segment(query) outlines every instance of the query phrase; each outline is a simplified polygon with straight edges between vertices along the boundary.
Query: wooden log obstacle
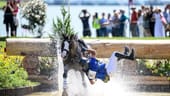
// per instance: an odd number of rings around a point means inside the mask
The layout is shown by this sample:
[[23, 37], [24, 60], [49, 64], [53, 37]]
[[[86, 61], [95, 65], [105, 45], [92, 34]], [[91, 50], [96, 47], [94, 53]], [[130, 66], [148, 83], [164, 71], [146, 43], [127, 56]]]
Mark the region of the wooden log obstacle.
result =
[[89, 43], [92, 47], [93, 48], [97, 50], [97, 54], [98, 56], [96, 57], [109, 57], [113, 51], [122, 51], [124, 50], [124, 46], [129, 46], [130, 48], [134, 48], [135, 50], [135, 57], [139, 59], [170, 59], [170, 40], [89, 40], [85, 42]]
[[[170, 40], [95, 40], [91, 39], [93, 40], [85, 40], [85, 42], [89, 44], [91, 47], [97, 51], [97, 57], [102, 58], [109, 58], [113, 51], [122, 51], [124, 50], [124, 46], [128, 46], [135, 49], [135, 58], [144, 59], [170, 59]], [[54, 54], [55, 52], [50, 51], [50, 43], [51, 43], [50, 39], [43, 39], [17, 38], [11, 38], [6, 40], [6, 51], [7, 55], [23, 55], [27, 57], [32, 55], [33, 56], [45, 56], [49, 57], [58, 56], [58, 60], [61, 61], [60, 52], [58, 49], [57, 54]], [[58, 81], [55, 81], [59, 84], [63, 84], [61, 82], [62, 74], [61, 72], [62, 68], [61, 64], [59, 64], [58, 69]], [[128, 61], [130, 64], [130, 62], [134, 64], [136, 63], [134, 62]], [[124, 62], [124, 61], [122, 62], [127, 63], [126, 61]], [[28, 55], [25, 55], [26, 54]], [[135, 71], [135, 68], [134, 69]]]
[[50, 51], [50, 43], [51, 43], [50, 39], [35, 39], [21, 38], [17, 39], [11, 38], [13, 39], [7, 39], [6, 42], [6, 51], [7, 55], [21, 55], [28, 54], [38, 56], [56, 56], [56, 54], [54, 54], [55, 52]]
[[[86, 44], [87, 43], [93, 48], [97, 51], [97, 57], [102, 58], [108, 58], [114, 50], [115, 51], [122, 51], [124, 50], [124, 46], [128, 46], [135, 49], [135, 57], [141, 59], [169, 59], [170, 57], [170, 40], [85, 40]], [[37, 56], [55, 56], [54, 52], [50, 52], [49, 50], [50, 46], [50, 39], [31, 39], [27, 38], [21, 39], [17, 38], [19, 39], [7, 39], [6, 42], [6, 49], [7, 55], [22, 55], [23, 52], [29, 54], [33, 54]]]

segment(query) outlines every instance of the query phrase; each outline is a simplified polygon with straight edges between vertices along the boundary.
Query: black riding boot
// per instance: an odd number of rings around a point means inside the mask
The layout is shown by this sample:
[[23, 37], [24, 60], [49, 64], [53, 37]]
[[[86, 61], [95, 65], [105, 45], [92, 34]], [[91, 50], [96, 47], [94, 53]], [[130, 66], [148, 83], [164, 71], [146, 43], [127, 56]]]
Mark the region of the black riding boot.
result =
[[129, 47], [125, 46], [124, 49], [124, 55], [128, 55], [129, 53]]
[[131, 55], [126, 55], [119, 53], [115, 53], [115, 56], [118, 57], [118, 60], [123, 59], [135, 60], [134, 59], [134, 50], [133, 48], [130, 54]]

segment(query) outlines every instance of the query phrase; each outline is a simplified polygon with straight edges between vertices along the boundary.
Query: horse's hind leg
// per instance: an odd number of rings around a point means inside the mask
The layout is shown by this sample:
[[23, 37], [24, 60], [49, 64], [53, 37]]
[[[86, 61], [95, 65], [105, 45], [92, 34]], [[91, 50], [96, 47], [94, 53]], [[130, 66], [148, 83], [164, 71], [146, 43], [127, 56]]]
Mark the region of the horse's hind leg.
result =
[[63, 96], [68, 96], [68, 94], [66, 90], [67, 89], [64, 89], [62, 95]]

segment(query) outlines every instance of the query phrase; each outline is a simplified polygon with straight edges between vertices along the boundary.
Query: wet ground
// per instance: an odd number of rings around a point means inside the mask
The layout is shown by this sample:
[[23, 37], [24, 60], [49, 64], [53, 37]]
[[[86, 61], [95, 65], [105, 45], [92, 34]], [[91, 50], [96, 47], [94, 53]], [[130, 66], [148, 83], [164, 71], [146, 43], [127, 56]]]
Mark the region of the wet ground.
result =
[[152, 93], [143, 92], [141, 93], [134, 93], [137, 94], [133, 96], [170, 96], [170, 93], [154, 93], [156, 92]]
[[[158, 92], [156, 91], [152, 92], [154, 91], [149, 92], [141, 91], [143, 92], [137, 91], [132, 90], [134, 89], [130, 89], [133, 87], [129, 87], [125, 81], [121, 81], [120, 79], [115, 79], [111, 78], [111, 80], [107, 83], [103, 83], [102, 81], [98, 80], [97, 81], [94, 85], [89, 85], [89, 86], [88, 90], [87, 95], [89, 91], [89, 94], [91, 94], [86, 96], [170, 96], [170, 91], [169, 93], [167, 92]], [[56, 91], [52, 91], [54, 92], [36, 92], [31, 94], [25, 95], [28, 96], [60, 96], [58, 92]], [[135, 83], [135, 80], [131, 78], [131, 80], [126, 80], [129, 81], [133, 81], [130, 83]], [[143, 79], [145, 78], [143, 77], [142, 77]], [[155, 78], [154, 80], [156, 80]]]
[[[132, 95], [130, 96], [170, 96], [170, 93], [161, 93], [153, 92], [155, 93], [149, 92], [133, 92], [131, 93]], [[56, 92], [37, 92], [35, 93], [33, 93], [25, 96], [57, 96], [58, 93]], [[100, 95], [103, 96], [105, 95]], [[128, 94], [127, 96], [129, 96]], [[129, 94], [130, 94], [130, 93], [129, 92]], [[118, 95], [117, 94], [117, 96], [118, 96]], [[126, 96], [126, 95], [125, 94], [125, 96]]]
[[[92, 85], [89, 89], [91, 93], [92, 94], [87, 96], [170, 96], [170, 93], [166, 92], [141, 92], [133, 91], [123, 85], [120, 85], [122, 84], [116, 82], [111, 84], [107, 83], [109, 84], [103, 84], [103, 83], [99, 81], [100, 82], [98, 82], [94, 85]], [[59, 93], [57, 91], [55, 92], [36, 92], [25, 96], [60, 96], [58, 95]]]
[[56, 92], [37, 92], [27, 95], [24, 96], [57, 96], [59, 94]]

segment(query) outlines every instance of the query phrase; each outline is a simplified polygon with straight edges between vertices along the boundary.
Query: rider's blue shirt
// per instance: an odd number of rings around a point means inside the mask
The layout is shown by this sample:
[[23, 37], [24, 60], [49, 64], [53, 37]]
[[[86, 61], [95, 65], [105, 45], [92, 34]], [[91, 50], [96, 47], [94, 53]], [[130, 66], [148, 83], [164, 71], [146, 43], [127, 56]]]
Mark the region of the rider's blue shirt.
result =
[[[107, 73], [105, 67], [106, 64], [103, 63], [97, 60], [96, 58], [92, 57], [89, 56], [88, 58], [84, 59], [83, 58], [80, 60], [80, 64], [81, 62], [84, 66], [84, 64], [88, 64], [88, 69], [85, 69], [87, 73], [87, 70], [91, 70], [96, 72], [96, 76], [95, 77], [99, 79], [104, 80], [106, 75], [107, 75]], [[87, 46], [85, 47], [84, 45], [82, 48], [82, 52], [86, 51], [87, 50]], [[79, 42], [82, 43], [84, 42]]]
[[91, 59], [90, 57], [88, 62], [89, 68], [89, 70], [95, 71], [96, 73], [96, 78], [103, 80], [105, 79], [105, 77], [107, 74], [105, 67], [106, 64], [103, 63], [99, 61], [95, 58], [91, 57]]

